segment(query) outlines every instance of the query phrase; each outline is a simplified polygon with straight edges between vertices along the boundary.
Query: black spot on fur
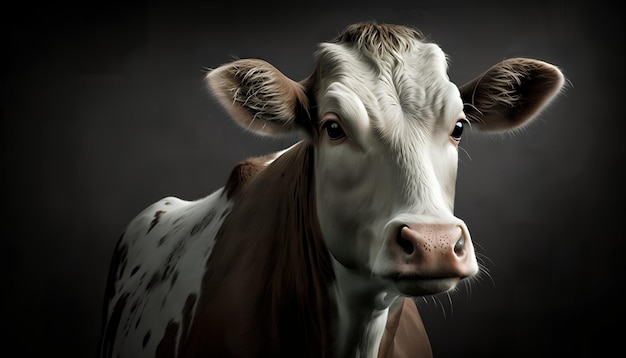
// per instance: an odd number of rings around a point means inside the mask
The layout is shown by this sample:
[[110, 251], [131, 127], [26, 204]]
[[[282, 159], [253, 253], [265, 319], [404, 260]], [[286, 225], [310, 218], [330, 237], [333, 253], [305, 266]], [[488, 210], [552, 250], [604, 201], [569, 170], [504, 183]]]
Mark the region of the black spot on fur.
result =
[[142, 346], [142, 348], [146, 349], [145, 348], [145, 347], [149, 340], [151, 335], [151, 331], [149, 330], [148, 330], [145, 335], [143, 339]]
[[[144, 299], [145, 297], [143, 298], [138, 298], [136, 301], [136, 306], [137, 312], [135, 312], [135, 314], [130, 315], [129, 320], [129, 321], [135, 318], [136, 318], [136, 320], [134, 326], [134, 330], [137, 330], [139, 326], [144, 315], [144, 312], [148, 303], [148, 299]], [[130, 326], [130, 321], [129, 324]]]
[[192, 313], [198, 298], [196, 294], [191, 294], [187, 297], [182, 313], [183, 324], [182, 326], [183, 330], [182, 334], [186, 336], [189, 332], [189, 329], [191, 325], [192, 317]]
[[181, 215], [181, 216], [174, 220], [172, 224], [172, 228], [170, 231], [171, 234], [175, 234], [176, 233], [185, 227], [184, 218], [185, 220], [185, 215]]
[[159, 239], [157, 245], [157, 247], [159, 247], [163, 245], [167, 238], [167, 235], [165, 235]]
[[121, 266], [119, 272], [118, 279], [121, 279], [125, 271], [125, 266], [126, 268], [127, 262], [128, 262], [126, 258], [122, 261]]
[[160, 219], [162, 215], [166, 213], [166, 211], [158, 210], [160, 211], [155, 212], [154, 217], [151, 223], [150, 222], [150, 227], [148, 228], [147, 233], [148, 233], [158, 224]]
[[171, 275], [170, 283], [170, 287], [173, 287], [178, 277], [179, 273], [180, 272], [176, 271]]
[[166, 281], [169, 277], [173, 271], [173, 265], [171, 264], [167, 264], [169, 265], [166, 265], [161, 278], [162, 281]]
[[181, 256], [184, 251], [185, 243], [186, 241], [182, 240], [177, 243], [169, 254], [166, 259], [165, 266], [162, 276], [162, 281], [166, 281], [173, 272], [175, 267], [176, 267]]
[[203, 230], [209, 225], [215, 216], [215, 211], [211, 210], [204, 216], [200, 223], [198, 223], [193, 227], [191, 231], [191, 235], [194, 235]]
[[160, 282], [160, 279], [161, 275], [159, 272], [155, 272], [150, 279], [146, 287], [146, 291], [151, 291], [156, 285], [156, 284]]
[[117, 271], [117, 280], [121, 279], [124, 273], [127, 262], [128, 246], [125, 244], [120, 244], [117, 248], [114, 254], [113, 266]]
[[139, 270], [140, 266], [138, 265], [134, 267], [131, 272], [130, 277], [134, 276], [135, 273]]

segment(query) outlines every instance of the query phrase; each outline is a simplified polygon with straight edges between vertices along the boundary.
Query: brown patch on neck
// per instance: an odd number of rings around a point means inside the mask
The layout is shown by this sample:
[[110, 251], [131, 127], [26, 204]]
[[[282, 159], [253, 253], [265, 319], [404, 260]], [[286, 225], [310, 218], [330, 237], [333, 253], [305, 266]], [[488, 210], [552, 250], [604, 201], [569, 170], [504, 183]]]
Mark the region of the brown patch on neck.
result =
[[415, 303], [412, 298], [399, 298], [390, 308], [387, 322], [383, 336], [380, 345], [378, 355], [379, 358], [425, 357], [432, 357], [432, 348], [422, 320]]
[[271, 159], [274, 154], [259, 157], [249, 158], [238, 163], [232, 170], [226, 184], [225, 183], [224, 192], [229, 200], [240, 191], [261, 171], [265, 169], [267, 161]]
[[202, 290], [189, 336], [183, 343], [182, 356], [194, 355], [219, 356], [299, 356], [323, 357], [330, 354], [332, 342], [330, 320], [333, 309], [328, 291], [334, 279], [328, 250], [323, 242], [316, 213], [313, 168], [313, 145], [303, 141], [277, 159], [265, 169], [244, 181], [246, 185], [238, 185], [233, 197], [233, 208], [219, 232], [203, 279]]

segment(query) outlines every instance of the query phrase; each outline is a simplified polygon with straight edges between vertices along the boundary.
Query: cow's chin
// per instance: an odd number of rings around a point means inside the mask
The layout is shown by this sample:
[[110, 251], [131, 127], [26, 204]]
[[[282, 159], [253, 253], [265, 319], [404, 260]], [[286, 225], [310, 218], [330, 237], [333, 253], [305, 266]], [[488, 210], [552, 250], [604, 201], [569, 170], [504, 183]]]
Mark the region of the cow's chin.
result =
[[460, 277], [434, 278], [428, 278], [420, 277], [418, 278], [409, 277], [405, 278], [397, 278], [393, 280], [393, 283], [398, 292], [407, 296], [419, 296], [432, 295], [448, 291], [454, 289], [461, 279]]

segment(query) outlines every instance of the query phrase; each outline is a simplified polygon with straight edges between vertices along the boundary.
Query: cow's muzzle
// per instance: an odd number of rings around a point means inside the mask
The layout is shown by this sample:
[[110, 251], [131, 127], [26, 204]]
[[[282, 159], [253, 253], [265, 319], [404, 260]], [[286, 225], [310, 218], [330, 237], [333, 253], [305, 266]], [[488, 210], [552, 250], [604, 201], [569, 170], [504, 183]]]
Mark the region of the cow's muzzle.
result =
[[464, 225], [448, 224], [405, 224], [399, 226], [393, 238], [389, 238], [389, 247], [394, 263], [394, 274], [387, 276], [394, 279], [399, 290], [404, 294], [413, 295], [433, 294], [453, 289], [461, 279], [474, 275], [478, 271], [478, 267], [472, 242], [468, 231]]

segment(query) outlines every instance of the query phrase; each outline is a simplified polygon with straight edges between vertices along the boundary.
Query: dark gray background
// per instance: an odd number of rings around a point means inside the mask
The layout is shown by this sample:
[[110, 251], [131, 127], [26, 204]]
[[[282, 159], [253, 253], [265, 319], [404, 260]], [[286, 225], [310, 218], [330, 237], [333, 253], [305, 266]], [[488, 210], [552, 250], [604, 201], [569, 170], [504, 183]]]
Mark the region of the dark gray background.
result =
[[451, 295], [420, 301], [419, 305], [437, 357], [520, 357], [561, 355], [588, 356], [613, 346], [621, 349], [625, 301], [618, 292], [624, 277], [624, 201], [623, 146], [624, 22], [623, 12], [600, 0], [587, 4], [565, 1], [443, 1], [408, 1], [348, 2], [327, 1], [291, 2], [284, 5], [230, 1], [207, 3], [177, 2], [26, 5], [2, 11], [3, 67], [1, 143], [2, 263], [2, 338], [25, 356], [95, 357], [101, 322], [101, 306], [108, 266], [116, 240], [129, 220], [149, 204], [171, 194], [188, 200], [203, 197], [223, 184], [231, 167], [240, 159], [284, 147], [291, 141], [262, 139], [245, 133], [229, 121], [202, 84], [204, 70], [235, 58], [256, 57], [268, 60], [293, 79], [299, 80], [311, 73], [316, 43], [331, 39], [349, 23], [370, 19], [416, 26], [450, 55], [450, 77], [459, 85], [503, 58], [518, 56], [539, 58], [560, 66], [569, 80], [568, 88], [536, 123], [514, 136], [487, 136], [473, 131], [464, 136], [460, 158], [456, 213], [467, 221], [489, 275]]

